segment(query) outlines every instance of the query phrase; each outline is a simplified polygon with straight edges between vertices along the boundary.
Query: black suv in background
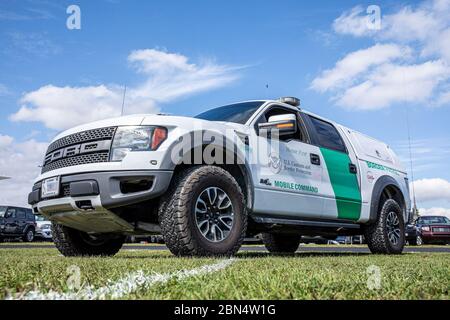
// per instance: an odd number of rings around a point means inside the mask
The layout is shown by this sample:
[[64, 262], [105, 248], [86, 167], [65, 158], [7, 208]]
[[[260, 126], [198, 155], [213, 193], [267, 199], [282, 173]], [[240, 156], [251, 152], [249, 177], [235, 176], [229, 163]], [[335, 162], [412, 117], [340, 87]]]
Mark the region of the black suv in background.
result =
[[11, 206], [0, 206], [0, 242], [5, 238], [17, 238], [19, 237], [23, 239], [23, 241], [32, 242], [34, 239], [36, 227], [35, 217], [31, 209]]

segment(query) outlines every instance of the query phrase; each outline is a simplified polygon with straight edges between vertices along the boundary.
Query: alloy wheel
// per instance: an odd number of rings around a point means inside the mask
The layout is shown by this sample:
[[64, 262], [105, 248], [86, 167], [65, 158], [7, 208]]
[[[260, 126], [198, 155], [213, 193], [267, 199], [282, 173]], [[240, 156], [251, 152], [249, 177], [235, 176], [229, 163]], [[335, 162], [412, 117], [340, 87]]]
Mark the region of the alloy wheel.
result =
[[230, 198], [225, 191], [217, 187], [209, 187], [201, 192], [196, 201], [195, 208], [195, 219], [197, 227], [204, 238], [211, 242], [220, 242], [226, 239], [229, 235], [232, 229], [234, 222], [234, 215], [233, 206]]
[[388, 216], [387, 214], [386, 224], [388, 236], [389, 241], [396, 247], [399, 243], [401, 237], [400, 224], [399, 218], [395, 212], [389, 212]]

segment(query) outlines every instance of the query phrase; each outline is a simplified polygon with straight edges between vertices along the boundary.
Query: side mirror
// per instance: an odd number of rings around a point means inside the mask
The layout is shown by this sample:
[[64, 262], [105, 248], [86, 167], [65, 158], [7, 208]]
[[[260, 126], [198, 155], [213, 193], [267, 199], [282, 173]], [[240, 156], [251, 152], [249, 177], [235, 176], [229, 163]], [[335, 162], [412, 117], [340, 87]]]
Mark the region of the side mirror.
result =
[[264, 123], [260, 123], [258, 126], [259, 134], [261, 135], [262, 132], [267, 132], [267, 137], [270, 137], [274, 133], [278, 134], [278, 136], [282, 136], [295, 134], [297, 131], [297, 117], [293, 114], [283, 114], [281, 115], [277, 115], [269, 117], [268, 122]]

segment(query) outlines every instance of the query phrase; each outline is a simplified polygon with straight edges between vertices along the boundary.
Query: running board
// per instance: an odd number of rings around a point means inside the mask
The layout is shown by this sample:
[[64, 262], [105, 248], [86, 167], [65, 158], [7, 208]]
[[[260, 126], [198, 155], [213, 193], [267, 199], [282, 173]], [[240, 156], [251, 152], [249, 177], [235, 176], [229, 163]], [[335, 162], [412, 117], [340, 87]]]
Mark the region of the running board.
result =
[[305, 226], [316, 227], [335, 228], [356, 229], [360, 229], [360, 225], [355, 223], [335, 222], [321, 221], [305, 220], [289, 219], [277, 218], [273, 218], [257, 216], [252, 216], [253, 220], [258, 223], [269, 224], [286, 225]]

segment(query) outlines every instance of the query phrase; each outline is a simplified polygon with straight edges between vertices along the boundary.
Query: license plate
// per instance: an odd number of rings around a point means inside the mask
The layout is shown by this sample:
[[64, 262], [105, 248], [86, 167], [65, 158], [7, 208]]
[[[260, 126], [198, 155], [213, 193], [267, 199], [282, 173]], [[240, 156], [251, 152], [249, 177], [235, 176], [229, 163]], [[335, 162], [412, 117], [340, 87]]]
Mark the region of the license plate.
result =
[[59, 195], [60, 187], [60, 178], [58, 177], [54, 177], [43, 180], [41, 193], [42, 198], [54, 197]]

